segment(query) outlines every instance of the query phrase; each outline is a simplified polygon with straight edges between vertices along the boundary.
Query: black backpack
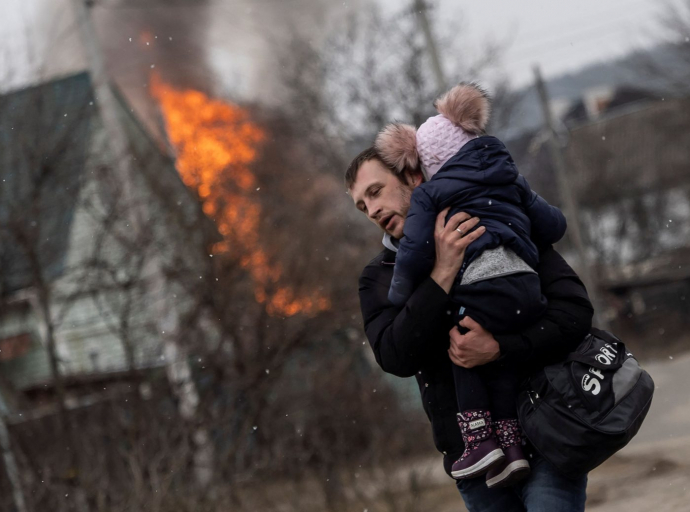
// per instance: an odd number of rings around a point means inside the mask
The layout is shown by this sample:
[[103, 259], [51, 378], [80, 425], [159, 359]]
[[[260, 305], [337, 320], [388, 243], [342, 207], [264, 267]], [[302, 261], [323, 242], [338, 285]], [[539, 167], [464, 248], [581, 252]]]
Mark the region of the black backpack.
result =
[[576, 351], [571, 353], [564, 362], [547, 366], [525, 381], [518, 397], [518, 416], [525, 434], [535, 449], [563, 475], [575, 478], [586, 474], [626, 445], [637, 433], [650, 407], [654, 388], [653, 380], [618, 338], [605, 331], [593, 328]]

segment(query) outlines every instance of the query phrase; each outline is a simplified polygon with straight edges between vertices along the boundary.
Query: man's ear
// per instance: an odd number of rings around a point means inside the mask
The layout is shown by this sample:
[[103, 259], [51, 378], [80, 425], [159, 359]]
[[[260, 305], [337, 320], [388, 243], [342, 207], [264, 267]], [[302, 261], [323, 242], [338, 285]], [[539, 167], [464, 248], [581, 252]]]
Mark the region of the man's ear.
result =
[[421, 171], [417, 170], [409, 173], [409, 178], [408, 179], [415, 188], [424, 182], [424, 177]]

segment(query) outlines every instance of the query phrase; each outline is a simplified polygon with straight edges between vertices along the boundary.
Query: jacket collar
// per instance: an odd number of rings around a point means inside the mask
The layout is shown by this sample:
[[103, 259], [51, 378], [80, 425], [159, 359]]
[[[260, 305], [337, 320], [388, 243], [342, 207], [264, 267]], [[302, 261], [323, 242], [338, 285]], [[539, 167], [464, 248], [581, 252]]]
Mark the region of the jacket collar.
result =
[[385, 233], [383, 237], [382, 244], [383, 242], [384, 247], [396, 253], [398, 252], [399, 242], [400, 241], [396, 239], [387, 233]]

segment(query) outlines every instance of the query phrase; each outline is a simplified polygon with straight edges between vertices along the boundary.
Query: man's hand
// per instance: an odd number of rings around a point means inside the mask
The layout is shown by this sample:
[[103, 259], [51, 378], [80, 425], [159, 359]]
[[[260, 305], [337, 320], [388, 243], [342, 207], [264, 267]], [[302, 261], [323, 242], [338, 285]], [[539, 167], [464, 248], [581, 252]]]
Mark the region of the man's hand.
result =
[[445, 217], [450, 209], [446, 208], [437, 216], [434, 235], [436, 250], [436, 261], [430, 277], [448, 293], [463, 262], [466, 248], [475, 240], [481, 236], [486, 230], [483, 226], [472, 231], [480, 220], [475, 217], [471, 218], [467, 213], [461, 212], [452, 216], [446, 224]]
[[500, 356], [500, 351], [498, 343], [494, 338], [492, 334], [487, 331], [470, 317], [465, 317], [459, 324], [469, 330], [465, 335], [461, 334], [456, 326], [450, 332], [450, 348], [448, 351], [450, 358], [454, 364], [466, 368], [471, 368], [485, 364], [495, 360]]

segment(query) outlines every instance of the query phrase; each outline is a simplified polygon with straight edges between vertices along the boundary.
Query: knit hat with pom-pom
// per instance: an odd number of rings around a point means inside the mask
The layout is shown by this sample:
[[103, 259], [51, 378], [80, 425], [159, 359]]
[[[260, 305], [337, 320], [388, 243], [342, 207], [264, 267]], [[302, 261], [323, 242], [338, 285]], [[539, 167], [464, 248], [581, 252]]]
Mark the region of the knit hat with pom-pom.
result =
[[440, 114], [430, 118], [417, 129], [409, 125], [398, 123], [389, 124], [378, 134], [375, 144], [376, 149], [386, 163], [398, 172], [409, 170], [418, 169], [420, 162], [428, 180], [437, 173], [442, 166], [468, 142], [484, 132], [490, 113], [490, 103], [487, 93], [476, 84], [459, 84], [443, 95], [435, 102], [435, 106]]
[[442, 115], [437, 115], [424, 122], [417, 131], [416, 138], [417, 151], [421, 162], [428, 179], [437, 173], [443, 165], [463, 147], [467, 142], [476, 137], [455, 125], [447, 118]]
[[484, 132], [490, 113], [490, 105], [487, 93], [476, 84], [461, 84], [456, 86], [442, 96], [436, 101], [435, 105], [440, 114], [430, 118], [420, 126], [416, 133], [416, 145], [419, 159], [429, 179], [436, 174], [445, 163], [452, 157], [468, 142]]
[[375, 148], [386, 164], [393, 168], [400, 173], [406, 170], [413, 170], [418, 168], [419, 162], [419, 156], [416, 146], [416, 132], [414, 127], [406, 124], [398, 123], [391, 123], [384, 128], [378, 135], [375, 142]]

